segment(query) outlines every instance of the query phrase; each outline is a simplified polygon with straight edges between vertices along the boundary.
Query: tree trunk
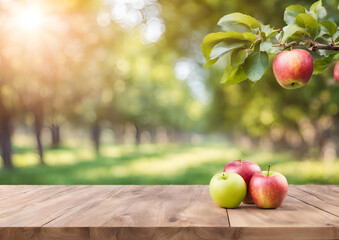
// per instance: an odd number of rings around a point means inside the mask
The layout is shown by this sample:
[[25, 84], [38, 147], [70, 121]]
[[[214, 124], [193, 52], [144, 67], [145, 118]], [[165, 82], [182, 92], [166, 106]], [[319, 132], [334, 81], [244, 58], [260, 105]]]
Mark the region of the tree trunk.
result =
[[151, 137], [151, 141], [153, 144], [157, 143], [157, 133], [155, 128], [150, 128], [149, 131]]
[[35, 135], [37, 143], [37, 149], [40, 159], [40, 163], [44, 165], [45, 163], [44, 161], [43, 148], [41, 140], [41, 136], [43, 125], [43, 120], [42, 109], [38, 109], [34, 114], [35, 118], [34, 126], [35, 130]]
[[134, 123], [135, 129], [136, 130], [135, 133], [135, 144], [138, 145], [141, 143], [141, 130], [140, 126], [136, 123]]
[[121, 125], [117, 125], [112, 127], [115, 135], [114, 141], [115, 139], [115, 143], [119, 144], [123, 144], [125, 139], [124, 140], [126, 130], [125, 129], [125, 125], [123, 124], [119, 124]]
[[325, 154], [325, 148], [330, 138], [330, 136], [329, 132], [325, 130], [318, 134], [317, 138], [317, 143], [319, 147], [318, 158], [324, 160]]
[[175, 130], [171, 128], [167, 128], [166, 131], [169, 141], [169, 142], [173, 143], [177, 141], [177, 135]]
[[0, 140], [1, 154], [3, 163], [3, 167], [6, 169], [11, 169], [13, 168], [12, 159], [12, 149], [11, 138], [12, 134], [11, 121], [11, 116], [9, 112], [7, 111], [5, 106], [3, 103], [1, 95], [0, 96], [0, 114], [1, 112], [0, 121]]
[[60, 145], [60, 126], [53, 123], [50, 127], [52, 140], [51, 143], [52, 141], [52, 147], [55, 148], [59, 147]]
[[316, 134], [315, 141], [318, 148], [318, 158], [324, 160], [324, 158], [325, 148], [331, 136], [330, 131], [319, 122], [315, 124]]
[[91, 132], [92, 141], [93, 141], [95, 147], [96, 155], [99, 156], [100, 154], [100, 140], [101, 130], [98, 122], [95, 122], [92, 127]]
[[1, 118], [2, 118], [0, 122], [0, 138], [1, 154], [3, 162], [3, 165], [5, 169], [11, 169], [13, 168], [12, 159], [12, 147], [11, 140], [12, 130], [10, 124], [10, 120], [2, 116]]

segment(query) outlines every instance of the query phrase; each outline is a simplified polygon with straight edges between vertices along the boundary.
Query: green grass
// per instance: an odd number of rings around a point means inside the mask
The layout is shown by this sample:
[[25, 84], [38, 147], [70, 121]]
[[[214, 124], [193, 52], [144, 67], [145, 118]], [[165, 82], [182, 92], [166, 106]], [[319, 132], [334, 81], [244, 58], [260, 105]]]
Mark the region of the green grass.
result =
[[258, 150], [246, 151], [232, 145], [207, 143], [198, 145], [182, 144], [166, 144], [133, 146], [129, 145], [118, 146], [112, 145], [103, 145], [100, 155], [97, 159], [90, 145], [72, 145], [72, 147], [61, 147], [57, 149], [46, 149], [45, 156], [46, 166], [39, 165], [38, 157], [33, 148], [16, 146], [14, 150], [14, 159], [15, 169], [11, 171], [0, 170], [0, 184], [208, 184], [214, 174], [223, 170], [224, 165], [229, 161], [240, 158], [257, 162], [265, 170], [269, 164], [272, 170], [280, 172], [286, 176], [290, 184], [339, 184], [339, 159], [332, 162], [324, 162], [313, 159], [299, 161], [288, 153], [274, 153]]

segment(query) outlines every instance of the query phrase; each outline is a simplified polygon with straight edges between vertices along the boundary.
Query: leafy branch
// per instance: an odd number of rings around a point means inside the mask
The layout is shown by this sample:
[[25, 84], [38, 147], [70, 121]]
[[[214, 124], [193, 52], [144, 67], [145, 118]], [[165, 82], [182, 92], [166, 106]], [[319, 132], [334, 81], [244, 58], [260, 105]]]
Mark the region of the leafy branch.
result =
[[[339, 45], [333, 43], [329, 44], [322, 44], [315, 42], [317, 43], [310, 42], [308, 48], [306, 48], [310, 51], [324, 50], [328, 50], [339, 51]], [[289, 43], [284, 43], [274, 44], [273, 47], [284, 47], [285, 49], [290, 48], [291, 48], [294, 46], [304, 46], [308, 44], [300, 44], [294, 41]]]
[[321, 49], [326, 50], [330, 50], [339, 51], [339, 45], [333, 44], [329, 44], [329, 45], [317, 43], [312, 43], [308, 48], [309, 51], [316, 51]]
[[339, 36], [337, 24], [330, 20], [325, 18], [327, 13], [320, 0], [312, 5], [309, 10], [300, 5], [291, 5], [286, 8], [284, 14], [284, 20], [287, 24], [281, 29], [275, 29], [267, 25], [262, 24], [256, 19], [248, 15], [240, 13], [233, 13], [226, 15], [219, 20], [218, 24], [224, 32], [211, 33], [207, 35], [202, 42], [202, 51], [206, 61], [205, 67], [208, 67], [216, 63], [222, 56], [226, 62], [225, 71], [221, 80], [227, 84], [234, 84], [243, 81], [247, 79], [253, 83], [261, 79], [269, 64], [269, 56], [273, 56], [282, 51], [288, 50], [294, 47], [299, 48], [304, 48], [315, 53], [314, 69], [313, 74], [318, 74], [325, 70], [332, 62], [339, 58], [339, 53], [331, 53], [331, 51], [339, 51], [339, 46], [336, 42]]

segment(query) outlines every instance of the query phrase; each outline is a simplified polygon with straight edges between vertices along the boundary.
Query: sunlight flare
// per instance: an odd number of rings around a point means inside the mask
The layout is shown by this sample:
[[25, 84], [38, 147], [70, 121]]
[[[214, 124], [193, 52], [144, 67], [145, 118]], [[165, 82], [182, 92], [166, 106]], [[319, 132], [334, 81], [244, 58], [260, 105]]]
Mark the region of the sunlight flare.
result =
[[44, 23], [45, 16], [42, 10], [39, 6], [27, 6], [29, 7], [19, 8], [19, 7], [12, 13], [13, 21], [13, 25], [19, 30], [17, 31], [30, 32], [35, 32], [39, 31], [42, 27]]

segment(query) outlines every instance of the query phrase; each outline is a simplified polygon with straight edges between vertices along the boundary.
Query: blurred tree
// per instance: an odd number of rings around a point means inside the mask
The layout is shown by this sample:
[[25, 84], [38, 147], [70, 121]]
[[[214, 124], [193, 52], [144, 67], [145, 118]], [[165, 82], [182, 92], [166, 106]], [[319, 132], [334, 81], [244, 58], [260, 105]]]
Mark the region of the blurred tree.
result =
[[[0, 1], [0, 144], [4, 168], [11, 168], [11, 138], [15, 125], [25, 123], [31, 125], [36, 137], [38, 154], [43, 162], [43, 144], [41, 137], [43, 127], [50, 127], [52, 146], [60, 145], [60, 129], [64, 123], [71, 123], [73, 127], [89, 130], [94, 147], [99, 155], [102, 128], [112, 128], [118, 143], [123, 143], [126, 126], [134, 126], [135, 143], [139, 144], [144, 133], [149, 134], [152, 142], [157, 141], [158, 129], [164, 130], [170, 140], [189, 142], [191, 133], [202, 132], [222, 133], [236, 140], [240, 136], [250, 136], [255, 143], [267, 138], [273, 146], [294, 149], [302, 154], [317, 153], [325, 157], [333, 143], [338, 149], [338, 86], [331, 80], [332, 76], [327, 72], [314, 78], [306, 88], [293, 91], [282, 90], [273, 79], [273, 73], [269, 71], [263, 80], [253, 86], [243, 83], [236, 86], [224, 86], [218, 82], [223, 70], [221, 62], [211, 69], [203, 69], [204, 62], [200, 47], [203, 37], [209, 32], [218, 30], [215, 25], [220, 17], [230, 12], [243, 12], [277, 28], [283, 27], [283, 9], [294, 1], [276, 0], [261, 0], [255, 2], [248, 0], [226, 1], [217, 0], [199, 1], [162, 1], [102, 1], [50, 1], [27, 2]], [[337, 0], [329, 0], [324, 2], [332, 21], [338, 23]], [[310, 1], [299, 1], [298, 4], [312, 5]]]
[[[337, 91], [338, 87], [327, 73], [317, 77], [305, 88], [293, 91], [286, 91], [276, 84], [272, 71], [269, 71], [262, 81], [251, 87], [246, 83], [235, 86], [228, 86], [220, 85], [219, 80], [223, 70], [222, 62], [217, 67], [210, 69], [206, 85], [211, 97], [207, 113], [209, 124], [209, 130], [218, 133], [222, 132], [230, 136], [236, 136], [240, 134], [249, 134], [254, 140], [269, 137], [271, 144], [276, 147], [283, 146], [289, 149], [294, 149], [302, 155], [315, 148], [322, 158], [326, 149], [326, 142], [334, 143], [333, 139], [337, 128], [333, 123], [337, 121], [338, 113], [337, 100], [333, 92]], [[180, 53], [191, 58], [202, 66], [203, 62], [201, 53], [197, 51], [204, 35], [213, 30], [218, 31], [215, 26], [220, 17], [231, 12], [240, 12], [251, 15], [265, 23], [269, 23], [278, 29], [283, 26], [283, 9], [291, 4], [296, 4], [292, 1], [258, 1], [254, 4], [247, 0], [231, 1], [209, 1], [202, 3], [194, 1], [185, 2], [179, 1], [161, 2], [164, 9], [162, 15], [165, 21], [167, 30], [163, 42]], [[338, 1], [324, 1], [324, 5], [328, 11], [331, 20], [338, 23], [339, 19], [337, 12]], [[185, 16], [186, 21], [179, 24], [174, 21], [178, 15]], [[301, 1], [297, 3], [308, 7], [313, 3], [308, 1]], [[326, 126], [324, 132], [324, 122]], [[325, 101], [320, 100], [322, 97]]]

